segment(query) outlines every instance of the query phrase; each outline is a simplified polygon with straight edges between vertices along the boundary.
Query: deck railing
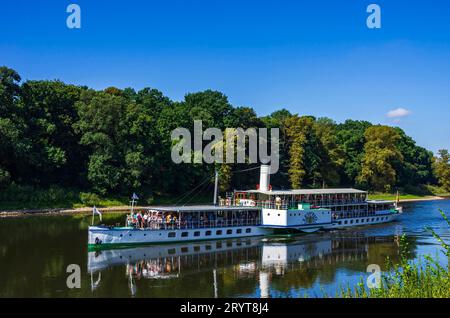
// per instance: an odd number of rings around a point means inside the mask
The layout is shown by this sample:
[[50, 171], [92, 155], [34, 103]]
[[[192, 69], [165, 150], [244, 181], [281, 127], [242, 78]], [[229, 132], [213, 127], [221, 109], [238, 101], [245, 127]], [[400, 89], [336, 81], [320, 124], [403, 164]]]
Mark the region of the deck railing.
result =
[[146, 224], [145, 223], [141, 226], [131, 223], [127, 225], [129, 226], [141, 229], [162, 230], [189, 229], [215, 228], [226, 227], [250, 226], [254, 226], [262, 224], [260, 218], [248, 218], [250, 219], [222, 220], [200, 221], [196, 220], [188, 221], [190, 220], [175, 221], [169, 222], [161, 220], [155, 221], [151, 221]]
[[[323, 207], [324, 208], [332, 206], [358, 205], [364, 205], [368, 203], [364, 200], [356, 199], [350, 199], [346, 200], [342, 199], [336, 200], [314, 200], [302, 202], [300, 201], [291, 201], [283, 200], [277, 203], [273, 200], [248, 200], [231, 199], [227, 200], [223, 200], [221, 203], [222, 206], [241, 206], [245, 207], [250, 206], [271, 209], [297, 209], [299, 204], [311, 204], [311, 206]], [[242, 203], [245, 202], [245, 204]], [[248, 203], [251, 202], [251, 204]]]

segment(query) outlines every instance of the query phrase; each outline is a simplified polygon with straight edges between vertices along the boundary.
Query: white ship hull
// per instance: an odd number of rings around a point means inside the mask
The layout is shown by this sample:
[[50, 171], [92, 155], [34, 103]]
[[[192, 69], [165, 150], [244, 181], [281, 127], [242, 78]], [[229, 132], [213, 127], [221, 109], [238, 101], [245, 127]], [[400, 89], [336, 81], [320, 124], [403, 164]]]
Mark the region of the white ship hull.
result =
[[89, 229], [88, 245], [93, 246], [104, 247], [113, 246], [121, 246], [141, 244], [154, 244], [180, 242], [223, 239], [247, 237], [270, 235], [273, 231], [259, 226], [242, 226], [205, 228], [189, 229], [160, 230], [150, 229], [139, 229], [123, 227], [107, 227], [91, 226]]
[[342, 219], [336, 221], [325, 229], [340, 229], [359, 226], [372, 225], [386, 223], [391, 222], [396, 220], [400, 214], [398, 213], [390, 213], [388, 214], [381, 214], [370, 216], [362, 217], [358, 217]]

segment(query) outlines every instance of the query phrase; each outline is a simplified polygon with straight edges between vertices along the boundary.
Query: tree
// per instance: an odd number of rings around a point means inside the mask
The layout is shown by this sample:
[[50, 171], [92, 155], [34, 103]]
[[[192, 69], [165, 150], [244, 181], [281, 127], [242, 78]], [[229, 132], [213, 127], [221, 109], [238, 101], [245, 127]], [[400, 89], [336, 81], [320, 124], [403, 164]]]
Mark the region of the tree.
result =
[[323, 185], [331, 185], [335, 186], [340, 184], [340, 170], [344, 163], [344, 152], [338, 142], [336, 135], [337, 132], [336, 123], [332, 120], [328, 118], [318, 118], [313, 127], [315, 135], [318, 141], [316, 145], [319, 158], [320, 158], [320, 165], [318, 171], [318, 173]]
[[226, 119], [231, 115], [233, 108], [230, 104], [227, 97], [223, 94], [219, 92], [210, 90], [196, 93], [191, 93], [186, 95], [184, 101], [184, 106], [188, 109], [191, 120], [202, 120], [204, 129], [211, 127], [219, 128], [223, 131], [226, 127]]
[[275, 128], [279, 128], [279, 141], [280, 145], [279, 158], [280, 162], [279, 166], [279, 170], [277, 174], [271, 176], [271, 182], [278, 187], [285, 188], [290, 187], [289, 176], [289, 171], [288, 173], [290, 157], [289, 150], [290, 146], [288, 141], [288, 137], [286, 133], [287, 121], [292, 115], [289, 111], [285, 109], [281, 109], [281, 110], [273, 112], [269, 116], [263, 117], [261, 119], [267, 129]]
[[433, 168], [440, 185], [447, 191], [450, 191], [450, 155], [448, 151], [449, 150], [443, 149], [438, 151], [438, 157], [435, 157], [433, 161]]
[[396, 181], [396, 172], [394, 168], [396, 162], [403, 162], [403, 156], [397, 147], [400, 137], [397, 131], [391, 127], [378, 125], [369, 127], [364, 134], [366, 142], [364, 149], [364, 156], [362, 160], [362, 169], [360, 174], [357, 179], [360, 183], [367, 184], [369, 188], [378, 191], [383, 191], [390, 192]]
[[400, 136], [400, 140], [397, 145], [404, 158], [403, 162], [398, 162], [396, 167], [395, 167], [398, 174], [398, 184], [409, 187], [425, 184], [430, 184], [434, 182], [433, 167], [433, 153], [421, 147], [417, 146], [415, 141], [411, 137], [407, 136], [403, 130], [397, 127], [395, 129]]
[[286, 119], [286, 134], [289, 139], [290, 148], [289, 149], [289, 178], [292, 188], [300, 188], [302, 185], [307, 172], [305, 163], [307, 152], [306, 147], [311, 135], [314, 120], [310, 117], [300, 117], [296, 115]]
[[364, 150], [365, 140], [364, 133], [372, 124], [366, 121], [361, 121], [347, 120], [343, 123], [336, 126], [336, 138], [344, 157], [344, 161], [340, 171], [342, 185], [353, 186], [356, 182], [356, 178], [361, 172], [361, 165], [364, 154]]
[[22, 173], [27, 176], [28, 181], [34, 178], [38, 184], [48, 185], [58, 183], [68, 185], [83, 185], [83, 175], [87, 154], [79, 145], [80, 136], [75, 132], [74, 125], [78, 120], [78, 115], [75, 105], [80, 98], [80, 94], [85, 88], [65, 84], [60, 81], [27, 81], [22, 86], [20, 103], [24, 111], [24, 121], [26, 125], [24, 131], [25, 136], [30, 140], [32, 148], [27, 156], [27, 164], [21, 167]]
[[25, 124], [23, 120], [23, 112], [19, 104], [21, 90], [19, 82], [21, 81], [19, 74], [13, 70], [6, 67], [0, 67], [0, 187], [9, 185], [10, 181], [19, 178], [20, 170], [18, 167], [20, 163], [25, 161], [24, 158], [28, 152], [30, 144], [23, 135], [25, 128]]

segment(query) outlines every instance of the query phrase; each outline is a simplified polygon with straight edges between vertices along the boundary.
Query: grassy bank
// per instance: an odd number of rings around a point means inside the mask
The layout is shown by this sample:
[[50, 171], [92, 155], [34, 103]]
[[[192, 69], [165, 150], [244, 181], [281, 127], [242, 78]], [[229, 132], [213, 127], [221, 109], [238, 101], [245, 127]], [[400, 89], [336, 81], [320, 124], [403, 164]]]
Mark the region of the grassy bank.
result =
[[[423, 185], [425, 186], [411, 187], [408, 189], [404, 189], [399, 192], [400, 200], [423, 200], [432, 199], [436, 197], [450, 197], [450, 193], [444, 189], [436, 186], [428, 185]], [[397, 197], [397, 193], [369, 193], [369, 200], [387, 200], [394, 201]]]
[[[396, 194], [382, 193], [377, 193], [373, 194], [369, 194], [369, 199], [372, 200], [382, 200], [395, 201], [397, 197], [397, 195]], [[400, 201], [405, 200], [424, 200], [429, 199], [436, 198], [436, 196], [430, 195], [424, 195], [406, 194], [402, 194], [398, 197], [400, 197]]]
[[[408, 243], [404, 235], [400, 241], [400, 263], [396, 265], [392, 264], [389, 259], [386, 260], [388, 271], [382, 274], [379, 288], [368, 289], [362, 279], [357, 287], [352, 289], [351, 287], [342, 288], [336, 296], [347, 298], [450, 298], [450, 266], [444, 267], [439, 264], [438, 257], [425, 256], [417, 262], [408, 261]], [[450, 260], [450, 246], [432, 229], [426, 228], [441, 245], [444, 253]], [[444, 212], [440, 211], [443, 218], [450, 227], [450, 221]]]
[[[102, 207], [107, 207], [128, 206], [130, 201], [129, 196], [115, 196], [101, 195], [89, 192], [85, 192], [78, 189], [66, 188], [54, 186], [47, 189], [37, 188], [30, 186], [24, 186], [12, 185], [7, 188], [0, 191], [0, 211], [32, 209], [74, 209], [93, 206]], [[147, 194], [138, 193], [140, 197], [139, 205], [158, 205], [183, 204], [187, 202], [192, 204], [199, 203], [210, 203], [212, 199], [212, 194], [202, 194], [193, 198], [190, 197], [161, 195], [157, 193]], [[433, 196], [450, 196], [450, 194], [437, 187], [428, 186], [422, 188], [418, 191], [407, 193], [400, 192], [400, 200], [424, 200], [433, 198]], [[392, 193], [374, 193], [369, 195], [369, 199], [376, 200], [396, 200], [396, 194]]]

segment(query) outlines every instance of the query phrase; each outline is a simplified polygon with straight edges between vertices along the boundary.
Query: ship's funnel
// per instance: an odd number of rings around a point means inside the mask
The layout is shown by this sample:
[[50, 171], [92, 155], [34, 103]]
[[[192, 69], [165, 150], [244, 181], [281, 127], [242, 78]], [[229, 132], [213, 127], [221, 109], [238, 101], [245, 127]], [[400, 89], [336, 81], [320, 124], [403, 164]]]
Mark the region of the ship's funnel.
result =
[[262, 191], [267, 191], [269, 190], [270, 178], [270, 166], [268, 165], [261, 165], [260, 172], [260, 178], [259, 189]]

